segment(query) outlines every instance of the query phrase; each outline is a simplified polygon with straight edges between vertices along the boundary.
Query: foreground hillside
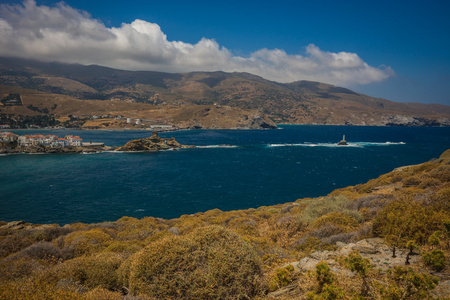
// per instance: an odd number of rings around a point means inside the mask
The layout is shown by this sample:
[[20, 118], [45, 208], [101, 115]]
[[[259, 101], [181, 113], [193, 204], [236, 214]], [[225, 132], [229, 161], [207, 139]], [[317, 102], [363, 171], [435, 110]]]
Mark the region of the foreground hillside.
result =
[[0, 299], [284, 299], [405, 299], [448, 298], [450, 282], [448, 259], [450, 252], [450, 150], [446, 150], [441, 157], [419, 165], [400, 168], [363, 184], [339, 189], [324, 197], [303, 199], [279, 205], [227, 212], [214, 210], [169, 220], [149, 217], [139, 219], [124, 217], [116, 221], [94, 224], [40, 225], [21, 222], [1, 223], [0, 232]]
[[[95, 66], [87, 66], [71, 64], [49, 63], [9, 58], [0, 58], [0, 84], [25, 88], [53, 94], [64, 95], [83, 100], [108, 100], [118, 102], [147, 103], [153, 105], [153, 109], [163, 108], [167, 105], [182, 109], [199, 105], [218, 105], [245, 110], [256, 110], [261, 114], [269, 116], [277, 123], [300, 124], [400, 126], [450, 126], [450, 107], [443, 105], [404, 103], [398, 103], [357, 93], [348, 89], [317, 82], [299, 81], [285, 84], [267, 80], [258, 76], [246, 73], [204, 72], [197, 72], [178, 74], [145, 71], [127, 71]], [[66, 114], [77, 114], [73, 111], [65, 111]], [[123, 112], [124, 117], [134, 117]], [[218, 114], [218, 119], [223, 118]]]

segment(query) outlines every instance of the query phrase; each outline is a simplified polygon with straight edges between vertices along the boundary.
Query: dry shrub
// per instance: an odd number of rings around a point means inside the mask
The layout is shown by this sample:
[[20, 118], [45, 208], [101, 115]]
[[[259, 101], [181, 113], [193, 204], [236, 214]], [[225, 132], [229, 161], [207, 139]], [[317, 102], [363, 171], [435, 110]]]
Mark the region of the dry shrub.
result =
[[325, 238], [346, 232], [346, 231], [342, 229], [343, 228], [339, 226], [335, 226], [331, 224], [326, 224], [314, 230], [309, 233], [310, 236], [315, 237], [324, 242]]
[[347, 233], [341, 233], [334, 235], [332, 235], [326, 238], [322, 239], [322, 243], [323, 242], [334, 245], [335, 244], [338, 242], [347, 243], [356, 242], [357, 240], [358, 233], [356, 232], [351, 232]]
[[18, 259], [5, 259], [0, 262], [0, 281], [7, 281], [20, 278], [24, 278], [31, 275], [35, 272], [43, 269], [43, 265], [38, 262], [38, 261], [34, 259], [24, 258]]
[[357, 210], [354, 200], [350, 200], [343, 196], [330, 196], [321, 198], [306, 200], [301, 203], [306, 206], [303, 212], [302, 217], [305, 222], [310, 223], [314, 221], [318, 218], [332, 212], [339, 212], [343, 214], [347, 215], [359, 221], [362, 221], [362, 217]]
[[182, 215], [181, 217], [174, 222], [173, 221], [172, 227], [177, 227], [180, 229], [179, 232], [180, 235], [186, 234], [206, 225], [205, 221], [199, 217], [198, 216]]
[[117, 237], [118, 240], [127, 241], [137, 241], [135, 240], [144, 241], [152, 235], [159, 231], [167, 229], [168, 227], [164, 222], [164, 220], [150, 217], [146, 217], [140, 220], [135, 218], [127, 217], [123, 217], [117, 221], [118, 234]]
[[298, 207], [300, 205], [296, 204], [290, 204], [283, 206], [281, 210], [281, 213], [284, 214], [289, 212], [294, 208]]
[[21, 231], [17, 231], [1, 240], [0, 247], [0, 258], [6, 257], [11, 254], [18, 252], [23, 249], [33, 244], [34, 240], [31, 236], [31, 232], [27, 230], [23, 230]]
[[123, 241], [142, 241], [146, 239], [155, 233], [155, 230], [147, 228], [126, 228], [126, 229], [119, 232], [117, 238], [118, 240]]
[[52, 242], [39, 242], [24, 249], [12, 257], [15, 257], [13, 258], [35, 259], [45, 260], [49, 262], [56, 262], [63, 258], [60, 251]]
[[14, 281], [4, 283], [4, 282], [0, 284], [0, 299], [13, 299], [40, 300], [44, 299], [49, 300], [84, 300], [83, 295], [77, 292], [59, 288], [55, 288], [53, 284], [39, 280], [33, 279]]
[[249, 299], [260, 292], [261, 269], [260, 260], [249, 244], [233, 232], [218, 226], [202, 227], [187, 236], [171, 236], [149, 245], [135, 256], [130, 267], [129, 286], [132, 293], [137, 294], [143, 294], [160, 299]]
[[402, 176], [402, 175], [395, 172], [393, 172], [391, 177], [390, 178], [391, 183], [395, 183], [400, 182], [403, 180], [404, 176]]
[[416, 186], [418, 186], [422, 181], [422, 179], [420, 177], [416, 176], [411, 176], [404, 178], [402, 181], [403, 185], [407, 187]]
[[97, 252], [106, 247], [111, 243], [112, 239], [111, 235], [107, 233], [103, 230], [99, 228], [95, 228], [87, 231], [79, 231], [73, 232], [66, 236], [64, 239], [66, 246], [72, 247], [78, 255], [87, 254]]
[[326, 242], [323, 242], [319, 239], [315, 237], [309, 236], [304, 236], [306, 237], [302, 237], [296, 241], [292, 244], [292, 247], [302, 251], [306, 253], [311, 253], [315, 251], [319, 251], [328, 250], [332, 251], [336, 249], [336, 246], [334, 246]]
[[429, 173], [432, 177], [437, 179], [444, 183], [446, 182], [450, 182], [450, 165], [441, 165], [436, 169], [432, 171]]
[[424, 204], [426, 205], [433, 206], [435, 210], [443, 210], [450, 214], [450, 187], [444, 187], [436, 192], [425, 199]]
[[257, 222], [251, 217], [244, 216], [242, 217], [238, 217], [233, 219], [229, 221], [228, 226], [233, 229], [237, 232], [242, 235], [258, 235], [257, 228]]
[[104, 249], [103, 252], [127, 253], [135, 253], [139, 251], [144, 247], [144, 243], [137, 241], [113, 241], [109, 246]]
[[352, 216], [346, 215], [340, 212], [332, 212], [318, 218], [311, 223], [310, 227], [313, 228], [319, 228], [325, 225], [333, 225], [333, 226], [341, 228], [342, 230], [347, 232], [353, 230], [358, 227], [358, 221], [354, 218]]
[[358, 198], [355, 203], [359, 212], [363, 216], [364, 221], [368, 221], [373, 219], [387, 204], [394, 199], [392, 195], [384, 195], [376, 194], [374, 195], [369, 195]]
[[62, 268], [63, 269], [62, 273], [67, 277], [72, 279], [79, 284], [84, 285], [90, 288], [102, 287], [102, 288], [110, 290], [119, 290], [121, 287], [118, 278], [117, 270], [123, 261], [123, 258], [116, 254], [112, 253], [103, 253], [98, 255], [89, 257], [79, 257], [65, 262]]
[[439, 179], [433, 178], [426, 178], [428, 179], [424, 179], [418, 186], [418, 188], [424, 189], [432, 187], [435, 187], [441, 185], [442, 183]]
[[118, 281], [122, 287], [128, 287], [130, 286], [129, 282], [130, 276], [130, 272], [133, 262], [138, 254], [139, 254], [139, 252], [132, 255], [125, 260], [121, 265], [117, 271]]
[[434, 160], [427, 162], [414, 166], [411, 167], [411, 172], [412, 170], [413, 174], [419, 174], [427, 172], [429, 172], [434, 169], [439, 165], [439, 161], [435, 159]]
[[278, 229], [282, 229], [287, 234], [291, 236], [298, 232], [304, 231], [306, 229], [307, 225], [302, 219], [299, 215], [289, 215], [285, 216], [280, 217], [282, 218], [277, 219], [275, 223], [275, 227]]
[[89, 291], [84, 295], [86, 300], [122, 300], [123, 295], [119, 292], [115, 292], [102, 288], [96, 288], [90, 291]]
[[355, 203], [357, 210], [359, 210], [363, 208], [370, 208], [380, 210], [388, 203], [392, 200], [394, 199], [392, 195], [386, 195], [377, 194], [373, 195], [369, 195], [361, 197], [358, 198], [355, 202]]
[[83, 230], [87, 230], [89, 226], [88, 224], [82, 223], [74, 223], [72, 224], [68, 224], [63, 227], [65, 228], [69, 228], [74, 231]]
[[174, 234], [167, 231], [161, 231], [152, 235], [146, 239], [143, 243], [145, 245], [147, 245], [154, 242], [162, 239], [167, 236], [171, 236]]

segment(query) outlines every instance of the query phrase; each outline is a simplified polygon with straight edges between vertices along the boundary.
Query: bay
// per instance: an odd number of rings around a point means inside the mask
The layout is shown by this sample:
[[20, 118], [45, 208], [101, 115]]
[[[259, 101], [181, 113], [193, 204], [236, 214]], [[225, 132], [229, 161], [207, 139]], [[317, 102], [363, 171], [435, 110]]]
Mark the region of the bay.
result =
[[[161, 138], [174, 137], [181, 143], [200, 147], [173, 151], [137, 153], [61, 154], [21, 154], [0, 156], [0, 221], [22, 220], [33, 223], [65, 223], [114, 221], [123, 216], [141, 218], [147, 216], [173, 218], [217, 208], [223, 210], [243, 209], [295, 201], [300, 198], [323, 196], [338, 188], [362, 183], [401, 166], [421, 163], [437, 157], [450, 146], [450, 128], [430, 128], [285, 125], [276, 130], [192, 130], [160, 133]], [[14, 130], [16, 134], [42, 133], [63, 136], [69, 134], [78, 135], [85, 141], [102, 142], [110, 146], [120, 146], [130, 140], [152, 135], [147, 131]], [[349, 146], [336, 146], [344, 133]]]

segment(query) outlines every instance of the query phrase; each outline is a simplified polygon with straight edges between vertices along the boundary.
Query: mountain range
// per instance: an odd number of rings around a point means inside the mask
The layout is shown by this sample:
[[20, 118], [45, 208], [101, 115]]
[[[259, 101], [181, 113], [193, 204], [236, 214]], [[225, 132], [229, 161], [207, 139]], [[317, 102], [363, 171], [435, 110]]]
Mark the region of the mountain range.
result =
[[[361, 94], [345, 88], [318, 82], [300, 81], [289, 83], [277, 83], [249, 73], [202, 72], [180, 73], [176, 74], [150, 71], [126, 71], [93, 65], [89, 66], [74, 64], [50, 63], [12, 58], [0, 58], [0, 96], [3, 100], [11, 94], [21, 94], [23, 106], [0, 105], [0, 113], [30, 115], [50, 113], [62, 117], [69, 115], [78, 115], [89, 116], [106, 114], [110, 116], [122, 116], [128, 118], [138, 118], [162, 124], [173, 124], [183, 128], [273, 128], [275, 123], [294, 124], [357, 125], [392, 126], [450, 126], [450, 106], [436, 104], [400, 103]], [[29, 109], [30, 105], [38, 109]]]

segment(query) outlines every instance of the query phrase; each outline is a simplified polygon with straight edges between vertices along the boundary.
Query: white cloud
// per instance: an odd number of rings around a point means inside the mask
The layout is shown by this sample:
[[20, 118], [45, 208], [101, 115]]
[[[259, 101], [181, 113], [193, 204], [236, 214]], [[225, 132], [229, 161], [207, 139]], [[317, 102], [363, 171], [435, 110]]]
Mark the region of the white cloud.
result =
[[123, 24], [117, 28], [109, 28], [99, 21], [94, 19], [86, 12], [74, 9], [62, 2], [53, 7], [37, 6], [34, 0], [25, 0], [22, 5], [0, 5], [0, 56], [22, 57], [48, 61], [88, 64], [96, 64], [116, 68], [132, 70], [149, 70], [173, 72], [208, 71], [248, 72], [259, 75], [267, 79], [283, 82], [290, 82], [298, 80], [311, 80], [346, 86], [357, 84], [366, 84], [384, 80], [395, 74], [390, 67], [373, 67], [364, 62], [356, 53], [343, 52], [335, 53], [323, 51], [313, 44], [307, 45], [305, 55], [291, 55], [280, 49], [261, 49], [246, 57], [235, 56], [226, 48], [221, 46], [214, 40], [203, 38], [195, 44], [185, 43], [181, 41], [168, 41], [166, 36], [158, 25], [142, 20], [136, 20], [130, 24]]

